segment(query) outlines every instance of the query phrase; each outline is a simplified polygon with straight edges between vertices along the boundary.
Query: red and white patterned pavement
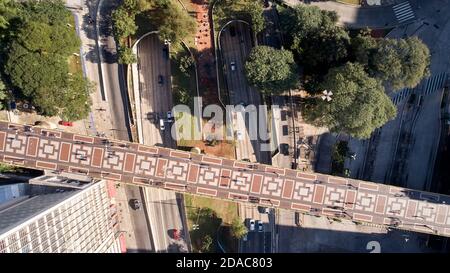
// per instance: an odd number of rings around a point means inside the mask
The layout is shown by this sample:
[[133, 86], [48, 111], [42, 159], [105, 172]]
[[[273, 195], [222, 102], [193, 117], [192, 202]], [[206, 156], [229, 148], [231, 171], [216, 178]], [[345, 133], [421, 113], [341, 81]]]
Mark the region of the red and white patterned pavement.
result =
[[102, 138], [79, 135], [35, 127], [30, 131], [29, 126], [0, 122], [0, 161], [29, 168], [81, 173], [94, 177], [166, 189], [241, 202], [247, 202], [286, 209], [296, 210], [305, 213], [334, 217], [344, 217], [355, 221], [388, 226], [396, 228], [440, 235], [450, 237], [450, 196], [437, 194], [363, 181], [315, 173], [308, 173], [295, 170], [275, 168], [271, 166], [237, 161], [158, 147], [154, 147]]

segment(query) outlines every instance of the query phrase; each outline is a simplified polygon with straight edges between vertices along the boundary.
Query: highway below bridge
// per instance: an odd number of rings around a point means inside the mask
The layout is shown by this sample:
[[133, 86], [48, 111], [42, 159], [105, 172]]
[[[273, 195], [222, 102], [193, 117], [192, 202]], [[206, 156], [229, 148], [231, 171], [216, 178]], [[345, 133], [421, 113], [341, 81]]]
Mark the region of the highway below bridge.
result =
[[82, 174], [98, 179], [112, 180], [136, 185], [163, 188], [184, 193], [297, 211], [304, 213], [335, 218], [345, 218], [357, 222], [450, 237], [450, 196], [327, 175], [273, 167], [268, 165], [250, 163], [186, 152], [177, 150], [97, 137], [78, 135], [66, 132], [4, 122], [0, 122], [0, 162], [41, 170], [52, 170], [58, 174], [66, 172]]

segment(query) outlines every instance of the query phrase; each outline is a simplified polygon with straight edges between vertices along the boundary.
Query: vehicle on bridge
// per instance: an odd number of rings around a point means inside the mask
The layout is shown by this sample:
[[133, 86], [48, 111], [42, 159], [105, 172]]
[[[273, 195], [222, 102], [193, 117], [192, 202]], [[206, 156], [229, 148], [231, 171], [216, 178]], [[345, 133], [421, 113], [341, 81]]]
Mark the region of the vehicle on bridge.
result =
[[140, 210], [142, 206], [141, 207], [141, 202], [137, 199], [131, 199], [130, 202], [131, 207], [135, 210]]

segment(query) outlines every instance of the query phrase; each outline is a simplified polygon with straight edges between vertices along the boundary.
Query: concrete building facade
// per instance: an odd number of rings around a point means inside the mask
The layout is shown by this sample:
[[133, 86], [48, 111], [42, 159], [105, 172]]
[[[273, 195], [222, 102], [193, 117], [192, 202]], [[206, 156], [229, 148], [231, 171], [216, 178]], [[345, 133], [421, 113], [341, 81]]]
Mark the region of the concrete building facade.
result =
[[110, 196], [107, 181], [99, 181], [82, 190], [74, 190], [33, 196], [10, 205], [5, 208], [0, 208], [0, 253], [69, 253], [73, 252], [82, 253], [117, 253], [124, 252], [121, 248], [121, 237], [118, 228], [116, 208]]

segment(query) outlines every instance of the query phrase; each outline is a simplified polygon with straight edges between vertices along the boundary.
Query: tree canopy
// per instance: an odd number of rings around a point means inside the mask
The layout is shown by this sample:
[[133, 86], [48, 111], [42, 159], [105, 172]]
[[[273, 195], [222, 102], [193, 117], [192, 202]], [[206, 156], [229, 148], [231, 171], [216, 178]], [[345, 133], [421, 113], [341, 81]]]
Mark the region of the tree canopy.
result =
[[257, 87], [262, 92], [268, 95], [277, 94], [295, 87], [298, 83], [297, 66], [294, 60], [293, 55], [290, 51], [284, 50], [280, 50], [266, 46], [258, 46], [253, 48], [245, 64], [245, 74], [250, 84]]
[[248, 232], [247, 228], [244, 224], [239, 218], [235, 218], [232, 223], [231, 226], [231, 234], [234, 238], [239, 239], [243, 238]]
[[350, 43], [350, 38], [347, 32], [341, 27], [336, 25], [338, 18], [337, 14], [333, 12], [321, 10], [316, 6], [304, 5], [300, 4], [290, 9], [285, 9], [281, 11], [280, 18], [280, 25], [289, 48], [293, 51], [296, 56], [298, 61], [303, 65], [307, 73], [326, 73], [329, 67], [339, 65], [346, 60]]
[[378, 47], [373, 57], [372, 64], [373, 62], [372, 73], [376, 76], [384, 80], [396, 90], [407, 87], [412, 88], [418, 85], [423, 78], [429, 76], [430, 54], [428, 47], [417, 37], [410, 37], [406, 39], [381, 39], [378, 43]]
[[18, 15], [18, 23], [10, 31], [16, 33], [1, 50], [6, 62], [2, 62], [1, 67], [16, 96], [29, 100], [41, 114], [50, 116], [59, 115], [70, 120], [78, 120], [87, 116], [90, 105], [88, 93], [92, 86], [82, 75], [80, 71], [70, 71], [69, 66], [69, 57], [73, 54], [79, 52], [80, 41], [76, 34], [72, 14], [64, 7], [64, 2], [55, 0], [47, 1], [30, 1], [21, 3]]
[[165, 3], [160, 3], [157, 9], [153, 10], [149, 15], [150, 20], [156, 23], [158, 27], [160, 40], [164, 41], [166, 39], [170, 40], [173, 43], [180, 42], [187, 37], [195, 34], [196, 30], [196, 23], [194, 18], [190, 16], [187, 12], [181, 8], [179, 4], [170, 2]]
[[371, 77], [364, 71], [364, 67], [360, 64], [347, 63], [343, 66], [331, 69], [319, 87], [323, 90], [327, 90], [333, 93], [331, 101], [322, 100], [321, 98], [316, 98], [315, 103], [308, 106], [304, 113], [305, 118], [317, 125], [327, 127], [334, 132], [343, 132], [357, 138], [368, 138], [372, 132], [394, 118], [396, 114], [396, 109], [390, 99], [385, 93], [384, 89], [380, 81]]

